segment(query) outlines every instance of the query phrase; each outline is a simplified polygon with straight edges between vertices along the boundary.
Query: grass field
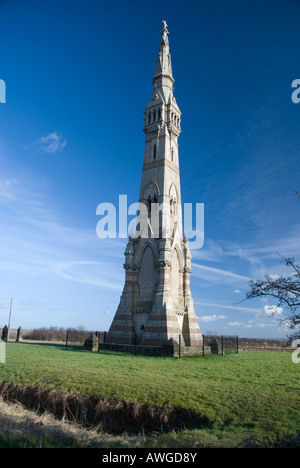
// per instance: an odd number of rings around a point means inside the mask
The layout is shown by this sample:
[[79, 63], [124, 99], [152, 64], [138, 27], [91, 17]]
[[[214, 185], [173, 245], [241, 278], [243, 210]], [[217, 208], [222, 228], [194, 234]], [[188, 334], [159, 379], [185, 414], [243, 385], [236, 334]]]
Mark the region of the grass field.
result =
[[211, 423], [201, 429], [185, 430], [180, 433], [162, 434], [142, 439], [145, 446], [189, 446], [196, 445], [234, 447], [252, 437], [259, 439], [290, 435], [295, 434], [300, 428], [300, 366], [292, 362], [290, 352], [242, 352], [225, 356], [185, 357], [179, 359], [150, 357], [108, 352], [92, 353], [76, 347], [66, 350], [60, 345], [44, 345], [21, 343], [6, 343], [6, 364], [0, 364], [0, 380], [38, 387], [79, 392], [83, 394], [135, 402], [186, 408], [208, 417]]

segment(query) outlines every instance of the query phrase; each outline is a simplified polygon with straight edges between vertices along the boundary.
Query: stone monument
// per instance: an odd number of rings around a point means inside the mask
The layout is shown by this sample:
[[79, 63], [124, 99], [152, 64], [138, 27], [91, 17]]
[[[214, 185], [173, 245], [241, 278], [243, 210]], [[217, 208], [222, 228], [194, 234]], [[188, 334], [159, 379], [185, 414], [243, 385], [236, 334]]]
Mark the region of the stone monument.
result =
[[137, 350], [142, 353], [174, 355], [179, 345], [182, 353], [202, 353], [202, 336], [195, 313], [190, 289], [191, 255], [187, 239], [183, 239], [182, 213], [178, 145], [178, 138], [181, 132], [181, 113], [176, 101], [173, 90], [174, 81], [170, 55], [167, 24], [164, 20], [156, 69], [153, 81], [154, 88], [152, 97], [145, 110], [145, 148], [139, 200], [147, 209], [146, 214], [140, 216], [141, 223], [143, 216], [147, 218], [144, 230], [129, 239], [125, 252], [125, 283], [121, 299], [104, 344], [99, 348], [120, 349], [127, 351]]

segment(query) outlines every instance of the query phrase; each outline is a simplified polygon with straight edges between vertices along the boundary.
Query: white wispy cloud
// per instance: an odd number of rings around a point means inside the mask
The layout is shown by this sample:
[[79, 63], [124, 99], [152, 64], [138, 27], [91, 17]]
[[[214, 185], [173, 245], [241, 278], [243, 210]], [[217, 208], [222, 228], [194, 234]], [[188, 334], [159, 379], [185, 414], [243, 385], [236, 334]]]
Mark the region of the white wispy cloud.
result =
[[13, 186], [16, 184], [16, 180], [6, 179], [2, 180], [0, 180], [0, 203], [1, 201], [14, 200], [15, 198], [15, 194], [13, 190]]
[[[226, 270], [218, 268], [202, 265], [196, 264], [198, 263], [193, 263], [192, 266], [194, 275], [200, 278], [213, 283], [222, 284], [226, 283], [227, 284], [233, 284], [235, 285], [248, 283], [251, 278], [247, 276], [242, 275]], [[196, 270], [193, 270], [195, 266]]]
[[69, 226], [65, 224], [51, 207], [47, 191], [41, 181], [31, 175], [19, 174], [19, 180], [12, 195], [8, 195], [8, 191], [13, 189], [14, 181], [8, 177], [0, 181], [0, 202], [2, 194], [9, 202], [9, 209], [3, 209], [1, 213], [0, 248], [0, 270], [3, 275], [10, 273], [15, 275], [16, 283], [22, 282], [21, 278], [39, 278], [43, 277], [53, 280], [75, 283], [97, 287], [103, 291], [122, 291], [124, 273], [122, 268], [123, 256], [126, 240], [114, 239], [99, 239], [96, 235], [96, 226], [79, 227]]
[[96, 233], [60, 225], [57, 221], [41, 223], [25, 221], [23, 217], [20, 221], [22, 225], [22, 233], [18, 229], [10, 228], [0, 233], [0, 270], [13, 273], [20, 277], [44, 277], [95, 286], [104, 290], [122, 290], [123, 273], [122, 266], [122, 258], [124, 246], [113, 239], [97, 240]]
[[231, 327], [240, 327], [244, 324], [242, 322], [236, 321], [232, 321], [234, 322], [230, 322], [226, 325], [228, 326]]
[[233, 310], [240, 311], [244, 311], [254, 313], [259, 313], [263, 310], [259, 308], [242, 307], [234, 305], [229, 305], [214, 303], [202, 302], [198, 301], [194, 301], [194, 304], [197, 305], [208, 307], [219, 308]]
[[275, 305], [268, 306], [270, 305], [265, 305], [264, 308], [265, 313], [269, 316], [272, 317], [278, 315], [282, 315], [283, 313], [283, 308]]
[[[116, 267], [113, 263], [106, 262], [84, 261], [74, 261], [72, 262], [66, 262], [57, 264], [55, 268], [58, 275], [65, 279], [98, 287], [111, 290], [121, 291], [123, 286], [120, 275]], [[105, 270], [105, 275], [101, 274]]]
[[[267, 274], [275, 278], [287, 274], [287, 268], [282, 261], [282, 257], [293, 257], [300, 259], [300, 223], [287, 227], [285, 234], [276, 237], [276, 233], [271, 237], [265, 237], [254, 239], [251, 245], [247, 242], [243, 244], [238, 244], [232, 241], [221, 241], [217, 242], [209, 239], [204, 244], [203, 248], [192, 252], [193, 260], [193, 275], [213, 285], [217, 284], [232, 285], [236, 293], [241, 291], [244, 287], [249, 287], [248, 283], [250, 279], [262, 278]], [[242, 274], [233, 270], [241, 268], [247, 274]]]
[[197, 316], [197, 317], [200, 321], [207, 322], [213, 322], [217, 320], [222, 320], [226, 319], [226, 316], [222, 315], [218, 315], [212, 314], [214, 315]]
[[31, 143], [29, 147], [34, 149], [38, 152], [43, 153], [55, 153], [60, 152], [64, 149], [67, 144], [67, 140], [60, 134], [56, 132], [52, 132], [46, 136], [43, 136], [37, 140]]

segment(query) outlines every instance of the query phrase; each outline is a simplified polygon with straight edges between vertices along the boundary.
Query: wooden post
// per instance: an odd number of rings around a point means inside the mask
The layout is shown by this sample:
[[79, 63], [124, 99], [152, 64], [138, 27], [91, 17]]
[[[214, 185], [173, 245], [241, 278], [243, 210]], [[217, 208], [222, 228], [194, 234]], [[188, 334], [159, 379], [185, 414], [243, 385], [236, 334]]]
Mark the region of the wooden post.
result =
[[179, 334], [179, 358], [181, 358], [181, 334]]
[[221, 335], [221, 349], [222, 353], [220, 354], [224, 355], [224, 344], [223, 335]]
[[203, 356], [205, 356], [205, 335], [201, 336], [203, 337]]

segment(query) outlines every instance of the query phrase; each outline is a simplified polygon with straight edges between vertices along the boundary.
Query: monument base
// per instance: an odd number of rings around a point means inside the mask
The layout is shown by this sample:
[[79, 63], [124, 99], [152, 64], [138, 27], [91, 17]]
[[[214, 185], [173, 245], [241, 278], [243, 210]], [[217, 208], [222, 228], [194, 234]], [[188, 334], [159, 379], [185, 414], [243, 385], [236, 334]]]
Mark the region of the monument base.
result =
[[119, 352], [124, 352], [131, 353], [137, 355], [157, 356], [172, 357], [178, 357], [188, 355], [203, 355], [203, 350], [202, 346], [181, 346], [179, 350], [179, 344], [173, 340], [169, 340], [173, 342], [163, 346], [155, 346], [137, 345], [127, 344], [105, 343], [99, 343], [99, 351], [104, 350]]

